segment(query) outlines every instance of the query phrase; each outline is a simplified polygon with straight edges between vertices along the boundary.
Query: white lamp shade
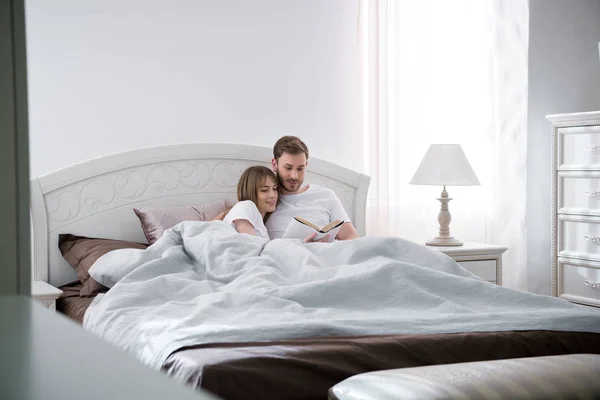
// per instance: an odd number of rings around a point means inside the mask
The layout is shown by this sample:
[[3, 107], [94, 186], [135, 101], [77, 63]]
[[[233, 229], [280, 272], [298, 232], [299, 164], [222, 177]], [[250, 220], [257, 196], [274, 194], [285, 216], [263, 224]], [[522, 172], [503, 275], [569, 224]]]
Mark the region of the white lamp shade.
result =
[[480, 183], [459, 144], [432, 144], [428, 149], [409, 184], [424, 185], [431, 185], [464, 186], [479, 185]]

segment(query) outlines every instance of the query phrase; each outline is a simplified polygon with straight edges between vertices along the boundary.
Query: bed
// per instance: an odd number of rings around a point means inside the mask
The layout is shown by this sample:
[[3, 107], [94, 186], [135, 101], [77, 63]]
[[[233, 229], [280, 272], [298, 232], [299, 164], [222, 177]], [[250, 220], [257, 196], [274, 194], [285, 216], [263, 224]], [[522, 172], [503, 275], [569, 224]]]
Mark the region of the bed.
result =
[[[130, 347], [118, 343], [116, 327], [133, 314], [126, 314], [141, 304], [113, 312], [106, 311], [137, 287], [162, 276], [136, 278], [136, 274], [161, 258], [182, 257], [171, 249], [162, 253], [155, 249], [168, 245], [167, 240], [182, 240], [226, 253], [237, 246], [222, 244], [228, 240], [239, 240], [218, 221], [196, 224], [183, 223], [148, 248], [118, 250], [97, 263], [119, 269], [121, 256], [157, 253], [153, 259], [113, 284], [112, 288], [95, 296], [81, 297], [82, 282], [59, 248], [59, 242], [67, 235], [144, 244], [148, 241], [133, 208], [152, 207], [179, 207], [222, 200], [231, 206], [235, 201], [235, 188], [242, 171], [250, 165], [270, 165], [271, 149], [255, 146], [220, 144], [188, 144], [141, 149], [95, 159], [31, 180], [31, 206], [34, 279], [47, 281], [65, 292], [56, 308], [82, 324], [86, 316], [89, 330], [125, 349], [144, 362], [192, 386], [206, 389], [225, 399], [281, 398], [298, 399], [325, 399], [330, 387], [352, 375], [375, 370], [470, 361], [578, 353], [600, 353], [600, 313], [553, 298], [524, 294], [482, 282], [442, 254], [397, 238], [363, 238], [358, 250], [345, 243], [333, 243], [331, 255], [301, 253], [307, 250], [300, 244], [282, 249], [284, 244], [240, 243], [249, 249], [273, 247], [271, 257], [289, 251], [301, 259], [331, 260], [341, 253], [347, 254], [361, 274], [370, 273], [366, 263], [386, 257], [389, 265], [375, 265], [373, 276], [340, 288], [340, 297], [323, 315], [333, 322], [324, 325], [322, 318], [314, 330], [289, 330], [295, 321], [269, 320], [270, 331], [256, 322], [256, 331], [239, 329], [212, 331], [201, 340], [181, 336], [136, 322], [128, 328], [142, 333]], [[365, 234], [365, 214], [369, 177], [311, 156], [307, 181], [334, 189], [361, 236]], [[480, 296], [494, 299], [513, 318], [503, 325], [499, 318], [503, 314], [488, 303], [489, 314], [483, 316], [477, 299], [467, 306], [454, 305], [457, 314], [479, 315], [479, 325], [452, 321], [451, 315], [441, 313], [454, 327], [445, 332], [432, 327], [444, 325], [444, 321], [430, 321], [420, 330], [418, 313], [410, 317], [411, 308], [434, 309], [440, 305], [423, 307], [424, 301], [452, 304], [446, 299], [465, 291], [481, 292]], [[419, 291], [402, 294], [399, 286], [387, 293], [389, 298], [401, 293], [391, 309], [407, 315], [394, 320], [359, 309], [364, 306], [374, 308], [386, 294], [386, 279], [390, 282], [418, 279], [424, 287]], [[225, 309], [233, 319], [243, 319], [247, 304], [235, 307], [228, 304]], [[156, 344], [156, 338], [169, 339], [162, 346], [162, 359], [147, 350]], [[358, 289], [376, 278], [377, 290]], [[218, 243], [209, 241], [216, 235], [225, 238]], [[368, 251], [372, 251], [362, 261], [355, 261]], [[360, 296], [348, 296], [354, 287]], [[356, 316], [355, 320], [341, 318], [350, 314]], [[345, 306], [358, 298], [357, 306]], [[165, 300], [171, 293], [158, 293]]]

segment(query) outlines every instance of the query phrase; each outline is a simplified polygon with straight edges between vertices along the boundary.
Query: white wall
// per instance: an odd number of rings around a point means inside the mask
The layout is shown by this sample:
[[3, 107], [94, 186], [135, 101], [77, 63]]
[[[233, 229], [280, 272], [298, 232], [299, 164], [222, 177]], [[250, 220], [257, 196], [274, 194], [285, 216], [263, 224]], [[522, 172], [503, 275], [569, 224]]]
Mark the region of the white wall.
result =
[[26, 0], [30, 121], [31, 176], [37, 176], [71, 164], [110, 153], [163, 144], [194, 142], [227, 142], [270, 146], [283, 134], [295, 134], [306, 140], [312, 155], [362, 171], [362, 147], [359, 114], [358, 0], [178, 0], [174, 1], [160, 0]]
[[600, 38], [600, 0], [530, 0], [528, 134], [527, 173], [528, 186], [527, 201], [528, 261], [527, 281], [529, 291], [546, 294], [551, 294], [551, 259], [550, 254], [551, 232], [551, 125], [545, 118], [547, 114], [600, 110], [600, 63], [598, 49]]

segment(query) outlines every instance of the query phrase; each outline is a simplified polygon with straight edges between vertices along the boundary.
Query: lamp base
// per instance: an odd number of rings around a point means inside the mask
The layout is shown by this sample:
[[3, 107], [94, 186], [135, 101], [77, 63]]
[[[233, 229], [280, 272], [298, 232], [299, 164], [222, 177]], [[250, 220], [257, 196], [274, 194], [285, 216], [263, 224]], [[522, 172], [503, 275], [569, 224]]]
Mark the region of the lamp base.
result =
[[463, 242], [453, 237], [435, 237], [425, 243], [428, 246], [462, 246]]
[[431, 246], [462, 246], [463, 242], [450, 235], [450, 230], [449, 226], [451, 221], [451, 215], [449, 211], [448, 202], [453, 199], [449, 197], [444, 184], [442, 194], [438, 199], [441, 203], [440, 211], [438, 215], [439, 229], [439, 235], [432, 239], [426, 242], [426, 245]]

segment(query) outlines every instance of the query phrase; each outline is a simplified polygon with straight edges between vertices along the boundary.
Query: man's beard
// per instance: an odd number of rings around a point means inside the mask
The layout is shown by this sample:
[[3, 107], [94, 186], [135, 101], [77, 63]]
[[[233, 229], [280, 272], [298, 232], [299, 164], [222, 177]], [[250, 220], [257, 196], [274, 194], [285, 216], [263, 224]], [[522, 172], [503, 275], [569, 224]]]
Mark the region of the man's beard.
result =
[[293, 193], [299, 190], [303, 183], [303, 181], [297, 180], [296, 181], [296, 188], [293, 190], [290, 189], [287, 182], [284, 181], [281, 177], [277, 169], [275, 172], [276, 174], [279, 186], [283, 188], [285, 191]]

